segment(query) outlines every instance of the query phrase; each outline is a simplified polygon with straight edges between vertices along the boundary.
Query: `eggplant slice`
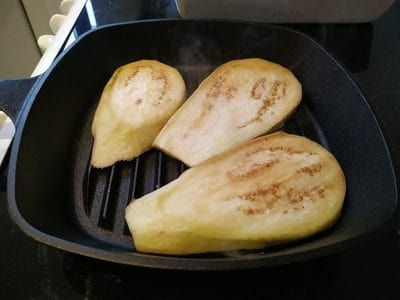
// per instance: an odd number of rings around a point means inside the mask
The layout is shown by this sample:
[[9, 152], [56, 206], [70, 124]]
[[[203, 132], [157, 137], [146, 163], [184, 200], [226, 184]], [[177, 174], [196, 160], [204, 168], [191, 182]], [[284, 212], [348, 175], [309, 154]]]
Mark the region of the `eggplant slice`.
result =
[[220, 66], [202, 82], [188, 100], [173, 116], [159, 134], [154, 142], [153, 146], [182, 161], [189, 166], [194, 166], [211, 157], [245, 141], [269, 132], [280, 126], [287, 117], [291, 115], [300, 102], [302, 93], [301, 85], [290, 70], [280, 65], [258, 58], [251, 58], [231, 61]]
[[257, 138], [218, 155], [184, 172], [179, 178], [165, 186], [130, 203], [126, 210], [126, 219], [138, 251], [166, 254], [186, 254], [240, 249], [259, 248], [270, 245], [304, 238], [326, 229], [334, 223], [340, 214], [345, 196], [346, 185], [343, 171], [333, 155], [318, 144], [306, 138], [281, 132], [277, 132], [270, 135]]
[[91, 163], [94, 167], [102, 168], [110, 166], [120, 160], [131, 160], [151, 148], [153, 141], [167, 121], [185, 100], [186, 92], [185, 84], [179, 72], [174, 68], [154, 60], [141, 60], [122, 66], [116, 70], [104, 89], [98, 106], [96, 110], [92, 126], [92, 133], [94, 137], [94, 142]]

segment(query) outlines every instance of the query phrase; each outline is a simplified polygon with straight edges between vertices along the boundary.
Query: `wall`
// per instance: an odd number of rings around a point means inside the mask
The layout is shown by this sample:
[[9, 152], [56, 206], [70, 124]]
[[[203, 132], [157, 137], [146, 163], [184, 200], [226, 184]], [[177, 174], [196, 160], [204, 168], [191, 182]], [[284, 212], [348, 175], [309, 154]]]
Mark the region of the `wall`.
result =
[[23, 6], [19, 0], [1, 0], [0, 5], [0, 78], [14, 78], [29, 77], [40, 58], [41, 54], [36, 42], [36, 40], [28, 20]]

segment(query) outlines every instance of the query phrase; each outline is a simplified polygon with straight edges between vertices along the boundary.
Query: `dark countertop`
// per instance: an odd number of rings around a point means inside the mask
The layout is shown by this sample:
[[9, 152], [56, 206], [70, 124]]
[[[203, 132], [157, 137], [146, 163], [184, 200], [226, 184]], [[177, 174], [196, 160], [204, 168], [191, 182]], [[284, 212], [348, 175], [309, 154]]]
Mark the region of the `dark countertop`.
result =
[[[292, 265], [249, 271], [202, 273], [159, 271], [123, 266], [104, 262], [65, 252], [42, 244], [24, 235], [12, 222], [7, 213], [6, 196], [3, 191], [0, 195], [0, 259], [0, 299], [108, 299], [112, 298], [181, 299], [205, 298], [212, 296], [216, 298], [269, 298], [273, 296], [285, 299], [291, 297], [298, 299], [400, 299], [400, 237], [397, 229], [389, 226], [368, 240], [342, 253]], [[289, 25], [314, 37], [335, 54], [355, 78], [379, 117], [392, 147], [395, 164], [399, 167], [400, 149], [400, 50], [400, 4], [398, 0], [383, 17], [372, 23], [359, 24]], [[178, 17], [173, 1], [91, 0], [98, 25], [135, 19]], [[79, 35], [92, 27], [85, 11], [78, 21], [75, 32]]]

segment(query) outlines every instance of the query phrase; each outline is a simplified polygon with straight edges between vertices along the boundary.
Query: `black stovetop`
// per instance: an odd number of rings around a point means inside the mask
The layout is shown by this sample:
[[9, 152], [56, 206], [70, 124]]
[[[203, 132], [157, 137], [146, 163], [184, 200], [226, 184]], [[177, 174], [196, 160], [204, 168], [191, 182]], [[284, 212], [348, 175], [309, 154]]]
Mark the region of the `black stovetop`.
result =
[[[400, 299], [400, 237], [396, 226], [389, 226], [361, 244], [345, 252], [302, 263], [266, 269], [231, 272], [198, 273], [152, 270], [112, 264], [65, 252], [42, 244], [26, 236], [12, 223], [7, 213], [5, 192], [1, 192], [0, 203], [0, 299], [109, 299], [118, 298], [169, 299], [187, 299], [212, 297], [225, 299], [240, 298], [267, 298], [271, 297], [305, 299]], [[398, 0], [385, 15], [376, 22], [361, 24], [306, 24], [286, 25], [304, 32], [322, 43], [344, 64], [356, 80], [377, 114], [392, 146], [395, 164], [399, 168], [400, 156], [400, 5]], [[165, 0], [91, 0], [96, 23], [91, 20], [91, 12], [83, 11], [73, 32], [78, 36], [96, 26], [137, 19], [179, 17], [173, 1]]]

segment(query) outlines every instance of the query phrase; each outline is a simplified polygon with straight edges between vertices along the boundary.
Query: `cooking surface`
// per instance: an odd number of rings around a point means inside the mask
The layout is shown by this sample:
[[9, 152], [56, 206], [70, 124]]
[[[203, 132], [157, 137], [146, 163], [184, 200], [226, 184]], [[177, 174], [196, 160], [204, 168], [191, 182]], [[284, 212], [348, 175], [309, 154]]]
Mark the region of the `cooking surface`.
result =
[[[227, 273], [186, 273], [146, 270], [107, 263], [64, 252], [41, 244], [24, 235], [10, 220], [7, 214], [5, 193], [1, 193], [0, 215], [1, 245], [0, 256], [2, 261], [0, 291], [1, 298], [66, 299], [93, 299], [140, 295], [141, 297], [167, 299], [202, 297], [212, 294], [221, 297], [239, 298], [252, 295], [255, 299], [271, 295], [294, 296], [301, 299], [324, 298], [337, 298], [342, 295], [368, 299], [398, 299], [400, 295], [400, 240], [397, 231], [389, 227], [370, 240], [344, 253], [294, 265], [264, 270], [239, 272], [225, 286], [220, 279], [225, 277]], [[292, 25], [290, 26], [305, 32], [320, 41], [341, 60], [357, 80], [377, 112], [392, 144], [398, 160], [400, 153], [400, 135], [398, 131], [400, 111], [400, 61], [397, 56], [400, 51], [400, 6], [398, 2], [377, 22], [365, 24], [343, 25]], [[173, 1], [118, 1], [92, 0], [94, 15], [90, 11], [82, 14], [76, 27], [76, 34], [81, 34], [93, 26], [134, 19], [176, 17], [177, 15]]]
[[[75, 198], [73, 203], [75, 219], [78, 224], [86, 234], [95, 239], [102, 241], [109, 246], [113, 246], [121, 251], [134, 251], [130, 232], [124, 218], [125, 208], [133, 197], [137, 199], [176, 179], [187, 168], [185, 164], [171, 157], [156, 149], [151, 149], [133, 160], [128, 162], [118, 162], [109, 168], [99, 169], [90, 166], [90, 158], [93, 140], [87, 138], [90, 134], [93, 111], [84, 123], [77, 144], [77, 149], [73, 180], [73, 187]], [[315, 141], [329, 149], [329, 145], [320, 125], [306, 104], [307, 100], [303, 96], [303, 100], [291, 118], [285, 122], [283, 130], [288, 133], [303, 135]], [[200, 258], [219, 257], [238, 257], [245, 259], [248, 255], [252, 256], [270, 252], [270, 249], [257, 249], [251, 250], [220, 253], [203, 254], [195, 256]], [[280, 248], [291, 247], [284, 245]], [[200, 81], [199, 77], [195, 85]], [[189, 85], [188, 90], [193, 89]]]

